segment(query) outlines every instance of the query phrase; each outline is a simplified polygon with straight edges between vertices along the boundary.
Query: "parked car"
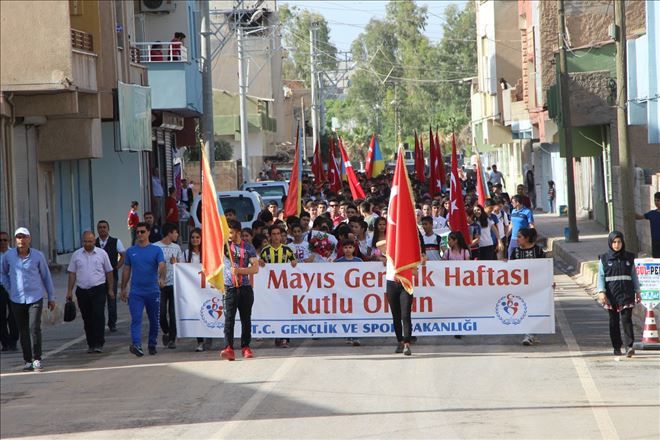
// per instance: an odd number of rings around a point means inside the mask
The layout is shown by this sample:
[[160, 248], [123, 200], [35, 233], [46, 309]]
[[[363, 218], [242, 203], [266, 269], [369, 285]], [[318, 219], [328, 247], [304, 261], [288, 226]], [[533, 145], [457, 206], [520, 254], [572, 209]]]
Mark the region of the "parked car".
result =
[[263, 181], [259, 182], [244, 183], [241, 187], [241, 190], [257, 192], [266, 204], [272, 200], [275, 201], [280, 209], [282, 208], [282, 197], [288, 194], [288, 183], [283, 181]]
[[[260, 211], [264, 209], [264, 202], [259, 193], [252, 191], [225, 191], [217, 193], [218, 200], [224, 212], [230, 209], [235, 209], [237, 218], [241, 223], [242, 228], [251, 227], [252, 223], [256, 220]], [[191, 211], [191, 216], [196, 227], [201, 227], [201, 220], [202, 210], [201, 195], [197, 195], [194, 200]]]

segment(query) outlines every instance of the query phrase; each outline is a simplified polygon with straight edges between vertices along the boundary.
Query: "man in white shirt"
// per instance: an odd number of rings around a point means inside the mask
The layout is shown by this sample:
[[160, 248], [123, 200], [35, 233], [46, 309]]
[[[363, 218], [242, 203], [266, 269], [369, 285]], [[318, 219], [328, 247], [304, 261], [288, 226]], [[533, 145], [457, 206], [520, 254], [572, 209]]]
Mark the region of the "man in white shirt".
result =
[[177, 335], [175, 309], [173, 294], [173, 264], [184, 261], [184, 257], [181, 248], [177, 243], [179, 235], [178, 229], [178, 225], [171, 223], [166, 223], [163, 227], [163, 239], [153, 244], [162, 249], [166, 265], [166, 272], [164, 285], [161, 287], [160, 308], [160, 325], [163, 333], [162, 338], [163, 345], [171, 349], [176, 349], [176, 339]]
[[493, 185], [495, 185], [500, 184], [505, 185], [505, 180], [503, 175], [499, 170], [498, 172], [497, 167], [494, 163], [491, 167], [492, 170], [489, 176], [488, 181]]
[[83, 321], [88, 347], [88, 353], [102, 353], [104, 344], [105, 310], [106, 295], [114, 300], [115, 296], [113, 288], [115, 281], [113, 275], [113, 268], [107, 253], [102, 249], [95, 246], [95, 234], [91, 231], [84, 231], [82, 239], [84, 246], [74, 252], [68, 267], [68, 286], [66, 300], [72, 300], [74, 285], [76, 289], [76, 297]]

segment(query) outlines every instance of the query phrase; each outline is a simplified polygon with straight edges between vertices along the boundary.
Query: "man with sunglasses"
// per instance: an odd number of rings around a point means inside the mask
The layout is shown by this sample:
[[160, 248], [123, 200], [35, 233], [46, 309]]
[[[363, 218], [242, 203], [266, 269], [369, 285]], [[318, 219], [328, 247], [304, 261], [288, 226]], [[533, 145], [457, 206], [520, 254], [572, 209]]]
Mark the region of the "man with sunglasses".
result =
[[[132, 343], [129, 348], [130, 352], [139, 357], [144, 355], [141, 342], [143, 337], [141, 331], [143, 310], [146, 308], [149, 324], [148, 349], [150, 355], [155, 355], [159, 326], [160, 302], [160, 290], [165, 284], [166, 265], [163, 250], [149, 242], [150, 225], [145, 222], [139, 222], [136, 227], [136, 243], [127, 250], [122, 277], [121, 300], [128, 303], [131, 316], [131, 333]], [[131, 281], [130, 288], [130, 301], [127, 289], [129, 280]]]
[[7, 283], [10, 299], [10, 305], [13, 311], [19, 331], [21, 346], [25, 363], [23, 371], [38, 371], [42, 369], [41, 359], [42, 355], [41, 320], [43, 306], [44, 290], [48, 296], [48, 309], [52, 311], [55, 307], [53, 283], [46, 259], [40, 251], [30, 248], [31, 242], [31, 236], [29, 230], [24, 227], [20, 227], [15, 232], [16, 247], [7, 251], [2, 261], [3, 282]]

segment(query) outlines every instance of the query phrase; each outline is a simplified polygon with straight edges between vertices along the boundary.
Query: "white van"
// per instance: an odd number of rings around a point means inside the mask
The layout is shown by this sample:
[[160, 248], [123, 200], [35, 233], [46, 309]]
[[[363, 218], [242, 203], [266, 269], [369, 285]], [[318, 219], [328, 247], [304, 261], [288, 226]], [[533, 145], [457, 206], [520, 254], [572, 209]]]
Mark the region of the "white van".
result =
[[[245, 191], [225, 191], [217, 193], [218, 200], [224, 212], [231, 208], [236, 211], [238, 221], [241, 221], [241, 228], [251, 228], [252, 224], [257, 218], [260, 212], [265, 206], [262, 198], [257, 192]], [[191, 215], [196, 227], [201, 227], [201, 218], [202, 210], [201, 195], [197, 195], [194, 200], [191, 210]]]
[[245, 183], [241, 186], [241, 190], [246, 191], [252, 191], [258, 193], [267, 205], [273, 199], [281, 210], [282, 206], [282, 197], [288, 194], [288, 183], [284, 181], [262, 181], [260, 182], [255, 182]]

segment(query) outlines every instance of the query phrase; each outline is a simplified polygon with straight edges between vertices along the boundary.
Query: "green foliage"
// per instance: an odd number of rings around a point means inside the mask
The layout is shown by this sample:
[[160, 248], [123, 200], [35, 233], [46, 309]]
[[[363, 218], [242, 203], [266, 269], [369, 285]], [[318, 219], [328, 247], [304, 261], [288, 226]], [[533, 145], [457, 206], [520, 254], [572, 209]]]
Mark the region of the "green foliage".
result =
[[283, 74], [286, 79], [295, 79], [304, 80], [307, 87], [311, 86], [310, 51], [310, 30], [313, 24], [317, 24], [317, 48], [319, 69], [336, 69], [337, 61], [336, 57], [337, 49], [330, 41], [330, 29], [328, 23], [322, 15], [305, 9], [300, 10], [297, 6], [292, 7], [286, 4], [278, 6], [279, 20], [282, 25], [284, 42], [286, 46], [292, 49], [283, 63]]
[[465, 9], [460, 10], [454, 5], [449, 5], [444, 12], [443, 39], [437, 43], [431, 43], [423, 33], [427, 26], [428, 9], [410, 0], [400, 0], [388, 2], [386, 16], [383, 20], [373, 18], [352, 45], [353, 60], [358, 64], [352, 76], [347, 98], [341, 105], [326, 103], [328, 120], [335, 115], [344, 125], [351, 126], [354, 133], [379, 131], [383, 152], [388, 157], [395, 150], [397, 114], [403, 142], [409, 142], [414, 129], [428, 132], [429, 124], [446, 132], [459, 131], [469, 123], [470, 85], [461, 79], [476, 76], [476, 26], [474, 2], [467, 2]]
[[[221, 139], [216, 139], [214, 146], [214, 159], [217, 161], [222, 161], [231, 160], [233, 156], [233, 149], [232, 145], [228, 141]], [[198, 141], [198, 144], [196, 148], [187, 148], [184, 154], [184, 159], [187, 161], [201, 161], [201, 145]]]

